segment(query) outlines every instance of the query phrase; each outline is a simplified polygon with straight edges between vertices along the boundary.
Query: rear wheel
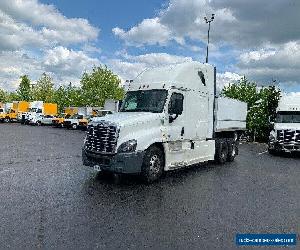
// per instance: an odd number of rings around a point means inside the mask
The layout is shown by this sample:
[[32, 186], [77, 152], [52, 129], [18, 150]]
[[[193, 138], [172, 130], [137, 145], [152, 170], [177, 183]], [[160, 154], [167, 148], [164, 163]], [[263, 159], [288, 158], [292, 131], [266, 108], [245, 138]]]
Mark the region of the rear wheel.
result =
[[77, 124], [72, 124], [72, 129], [76, 130], [77, 128]]
[[7, 123], [11, 122], [10, 118], [8, 117], [7, 116], [4, 120], [5, 123]]
[[163, 153], [159, 148], [155, 146], [150, 146], [147, 150], [144, 156], [142, 167], [142, 177], [145, 182], [150, 183], [155, 181], [160, 178], [163, 172], [164, 166], [164, 160]]
[[228, 147], [227, 161], [231, 162], [234, 161], [235, 158], [238, 154], [238, 148], [237, 141], [234, 139], [228, 139], [227, 143]]
[[226, 162], [228, 154], [228, 148], [227, 141], [224, 139], [217, 139], [216, 142], [216, 147], [215, 160], [217, 163], [224, 164]]

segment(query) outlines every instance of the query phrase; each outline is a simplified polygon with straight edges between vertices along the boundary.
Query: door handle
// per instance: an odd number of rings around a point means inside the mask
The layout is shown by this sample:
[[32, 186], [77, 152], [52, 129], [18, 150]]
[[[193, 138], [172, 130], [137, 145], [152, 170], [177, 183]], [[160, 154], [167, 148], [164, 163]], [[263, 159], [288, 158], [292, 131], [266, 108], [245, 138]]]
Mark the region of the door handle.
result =
[[182, 127], [181, 132], [181, 136], [185, 135], [184, 134], [184, 127]]

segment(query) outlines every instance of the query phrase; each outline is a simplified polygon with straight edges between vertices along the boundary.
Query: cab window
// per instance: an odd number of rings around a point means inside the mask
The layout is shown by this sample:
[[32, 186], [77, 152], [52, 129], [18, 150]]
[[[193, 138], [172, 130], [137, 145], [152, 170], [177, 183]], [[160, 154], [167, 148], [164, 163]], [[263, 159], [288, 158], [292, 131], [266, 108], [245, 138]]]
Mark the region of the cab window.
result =
[[183, 102], [184, 98], [183, 94], [179, 93], [172, 93], [169, 104], [168, 109], [169, 114], [172, 115], [172, 114], [181, 115], [183, 111]]

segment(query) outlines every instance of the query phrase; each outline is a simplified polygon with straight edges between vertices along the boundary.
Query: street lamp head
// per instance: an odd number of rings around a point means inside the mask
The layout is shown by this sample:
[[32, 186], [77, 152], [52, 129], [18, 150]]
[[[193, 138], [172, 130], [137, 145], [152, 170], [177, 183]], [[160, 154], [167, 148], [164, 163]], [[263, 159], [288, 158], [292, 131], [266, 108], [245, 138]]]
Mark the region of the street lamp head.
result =
[[214, 19], [215, 14], [212, 14], [211, 20], [215, 20]]

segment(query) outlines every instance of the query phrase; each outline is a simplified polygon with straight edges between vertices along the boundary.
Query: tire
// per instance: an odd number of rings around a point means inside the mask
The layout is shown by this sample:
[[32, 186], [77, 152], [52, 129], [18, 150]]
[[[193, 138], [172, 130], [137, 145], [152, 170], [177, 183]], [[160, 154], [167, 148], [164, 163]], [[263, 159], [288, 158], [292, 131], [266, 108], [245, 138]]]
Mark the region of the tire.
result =
[[10, 123], [11, 122], [10, 118], [6, 117], [4, 120], [5, 123]]
[[76, 130], [77, 128], [77, 124], [72, 124], [72, 129]]
[[227, 160], [229, 162], [235, 161], [234, 160], [235, 158], [238, 154], [238, 144], [236, 140], [234, 139], [229, 139], [227, 142], [228, 149]]
[[280, 153], [274, 149], [270, 149], [268, 146], [268, 150], [269, 154], [273, 155], [274, 156], [278, 156]]
[[93, 162], [90, 161], [87, 156], [83, 148], [82, 151], [82, 162], [84, 166], [88, 166], [92, 167], [93, 166]]
[[37, 121], [36, 124], [37, 126], [41, 126], [42, 125], [40, 121]]
[[215, 161], [220, 164], [224, 164], [226, 162], [228, 154], [228, 145], [226, 140], [224, 139], [218, 139], [216, 142], [216, 146]]
[[147, 183], [151, 183], [159, 179], [163, 173], [164, 167], [164, 158], [163, 153], [159, 148], [155, 146], [150, 146], [146, 151], [143, 160], [141, 172], [142, 179]]

